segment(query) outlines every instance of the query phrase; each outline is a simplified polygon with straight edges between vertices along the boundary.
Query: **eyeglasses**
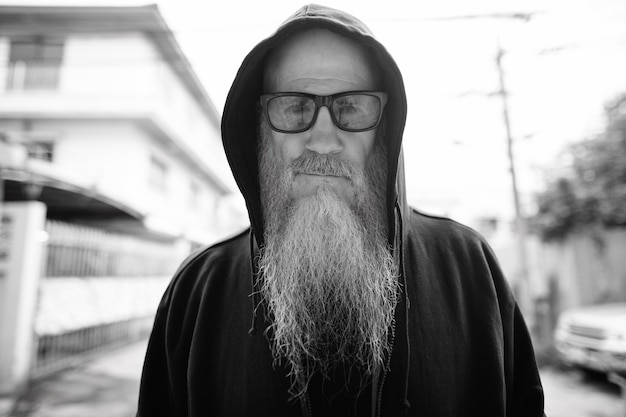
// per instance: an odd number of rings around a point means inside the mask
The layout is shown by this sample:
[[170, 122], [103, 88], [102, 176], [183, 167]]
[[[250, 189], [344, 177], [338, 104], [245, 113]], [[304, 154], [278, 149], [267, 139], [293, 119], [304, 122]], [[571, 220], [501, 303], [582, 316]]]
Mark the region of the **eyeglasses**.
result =
[[327, 96], [319, 96], [311, 94], [291, 92], [286, 92], [262, 95], [260, 100], [270, 126], [273, 130], [283, 133], [297, 133], [305, 131], [311, 128], [315, 122], [321, 107], [325, 106], [329, 109], [332, 121], [340, 129], [350, 132], [361, 132], [373, 129], [379, 124], [387, 98], [387, 93], [367, 91], [350, 91]]

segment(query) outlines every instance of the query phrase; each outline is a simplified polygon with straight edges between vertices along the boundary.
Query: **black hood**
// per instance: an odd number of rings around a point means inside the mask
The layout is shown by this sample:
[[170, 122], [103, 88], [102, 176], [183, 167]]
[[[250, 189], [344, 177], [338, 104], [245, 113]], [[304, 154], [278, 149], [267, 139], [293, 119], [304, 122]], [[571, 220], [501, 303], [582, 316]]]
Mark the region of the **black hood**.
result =
[[406, 214], [408, 212], [406, 203], [401, 143], [406, 119], [407, 108], [404, 84], [401, 74], [395, 62], [383, 45], [378, 42], [365, 24], [347, 13], [317, 5], [308, 5], [303, 7], [281, 25], [273, 35], [259, 43], [245, 58], [238, 72], [227, 97], [222, 120], [222, 138], [226, 154], [235, 179], [245, 199], [252, 227], [259, 246], [263, 243], [263, 225], [258, 174], [257, 142], [258, 138], [258, 109], [257, 104], [263, 91], [263, 71], [265, 59], [269, 52], [281, 44], [295, 33], [315, 28], [323, 28], [349, 38], [366, 47], [370, 52], [380, 68], [382, 76], [382, 90], [388, 92], [388, 102], [385, 110], [386, 124], [386, 135], [385, 140], [388, 156], [388, 167], [386, 199], [390, 233], [389, 238], [390, 243], [394, 242], [396, 228], [394, 211], [397, 206]]

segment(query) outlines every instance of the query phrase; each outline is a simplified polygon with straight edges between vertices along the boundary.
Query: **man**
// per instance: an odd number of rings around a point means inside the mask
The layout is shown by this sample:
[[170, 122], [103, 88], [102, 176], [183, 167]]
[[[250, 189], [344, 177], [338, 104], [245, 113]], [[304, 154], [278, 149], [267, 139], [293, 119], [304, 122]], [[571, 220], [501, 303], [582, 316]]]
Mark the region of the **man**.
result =
[[232, 170], [246, 201], [251, 223], [251, 230], [194, 254], [180, 268], [161, 302], [146, 357], [139, 402], [139, 416], [327, 416], [543, 416], [543, 396], [530, 339], [517, 305], [489, 247], [475, 232], [450, 220], [425, 215], [406, 207], [401, 144], [407, 103], [401, 75], [392, 58], [361, 22], [342, 12], [313, 5], [302, 8], [273, 35], [256, 46], [245, 59], [229, 93], [222, 121], [223, 142]]

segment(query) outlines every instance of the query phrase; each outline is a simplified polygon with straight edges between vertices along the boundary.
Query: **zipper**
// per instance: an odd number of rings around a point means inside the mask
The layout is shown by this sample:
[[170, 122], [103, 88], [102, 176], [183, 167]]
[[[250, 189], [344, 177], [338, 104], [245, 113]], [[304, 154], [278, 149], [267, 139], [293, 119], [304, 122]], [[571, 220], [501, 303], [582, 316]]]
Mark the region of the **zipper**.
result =
[[302, 396], [300, 401], [301, 405], [302, 415], [304, 417], [312, 417], [312, 406], [309, 398], [308, 393], [305, 392]]
[[391, 339], [389, 353], [385, 366], [383, 370], [381, 379], [380, 384], [378, 388], [378, 393], [375, 406], [377, 410], [372, 410], [372, 415], [374, 416], [380, 417], [381, 410], [382, 394], [383, 387], [387, 376], [387, 371], [390, 367], [391, 358], [395, 341], [395, 320], [391, 326]]

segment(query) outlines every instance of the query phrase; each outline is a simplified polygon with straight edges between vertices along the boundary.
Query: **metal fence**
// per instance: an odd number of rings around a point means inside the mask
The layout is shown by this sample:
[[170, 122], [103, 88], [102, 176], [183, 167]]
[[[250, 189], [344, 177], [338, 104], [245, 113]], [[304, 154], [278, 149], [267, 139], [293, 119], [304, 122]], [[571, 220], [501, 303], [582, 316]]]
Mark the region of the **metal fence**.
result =
[[137, 276], [154, 276], [171, 273], [179, 261], [176, 257], [171, 243], [165, 243], [126, 235], [116, 234], [93, 228], [54, 221], [47, 221], [46, 226], [48, 236], [46, 271], [43, 275], [47, 278], [60, 277]]
[[141, 340], [149, 335], [153, 321], [153, 316], [139, 318], [135, 318], [123, 321], [86, 327], [54, 335], [40, 335], [38, 339], [35, 364], [32, 370], [31, 375], [34, 379], [62, 369], [82, 363], [90, 357], [97, 354]]
[[181, 260], [181, 255], [174, 241], [164, 242], [126, 235], [110, 233], [103, 230], [49, 220], [45, 225], [48, 236], [45, 266], [40, 287], [40, 300], [34, 326], [37, 340], [37, 347], [31, 373], [33, 377], [39, 377], [81, 362], [95, 354], [139, 340], [149, 334], [160, 295]]

